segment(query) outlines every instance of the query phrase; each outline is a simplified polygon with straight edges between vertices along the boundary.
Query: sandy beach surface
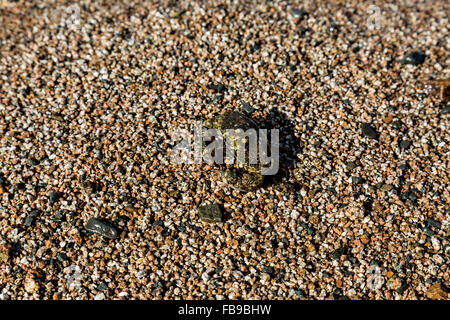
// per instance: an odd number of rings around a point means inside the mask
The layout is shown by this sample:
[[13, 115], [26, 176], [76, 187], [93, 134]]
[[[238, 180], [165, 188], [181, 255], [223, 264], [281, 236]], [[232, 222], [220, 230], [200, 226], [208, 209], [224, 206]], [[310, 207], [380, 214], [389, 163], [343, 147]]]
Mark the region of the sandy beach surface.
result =
[[[43, 1], [0, 0], [0, 266], [0, 299], [448, 299], [450, 283], [449, 256], [450, 171], [448, 81], [435, 82], [434, 95], [424, 87], [424, 81], [450, 79], [449, 3], [445, 1], [396, 1], [394, 5], [379, 1]], [[170, 156], [176, 144], [171, 133], [182, 128], [190, 132], [196, 122], [208, 120], [230, 111], [240, 111], [267, 128], [280, 130], [280, 170], [275, 176], [267, 176], [262, 186], [248, 193], [237, 190], [223, 179], [219, 164], [173, 164]], [[207, 205], [221, 213], [204, 223], [198, 208]]]

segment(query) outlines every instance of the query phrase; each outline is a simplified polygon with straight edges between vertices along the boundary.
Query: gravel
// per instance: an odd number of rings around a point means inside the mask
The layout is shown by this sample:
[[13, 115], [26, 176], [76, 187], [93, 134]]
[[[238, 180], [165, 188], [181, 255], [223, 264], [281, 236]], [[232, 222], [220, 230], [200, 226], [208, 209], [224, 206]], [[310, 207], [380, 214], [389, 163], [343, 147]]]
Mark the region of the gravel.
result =
[[[435, 84], [440, 88], [435, 96], [422, 88], [423, 79], [450, 79], [448, 47], [448, 4], [444, 1], [396, 1], [394, 6], [378, 2], [380, 20], [367, 11], [373, 1], [217, 1], [77, 1], [81, 20], [64, 18], [69, 1], [1, 1], [0, 63], [0, 299], [445, 299], [450, 280], [449, 259], [449, 131], [445, 81]], [[195, 123], [241, 108], [245, 102], [255, 109], [250, 117], [280, 131], [280, 171], [261, 188], [244, 194], [223, 181], [217, 165], [172, 163], [170, 155], [178, 142], [171, 138], [176, 128], [191, 130]], [[203, 223], [198, 208], [209, 202], [221, 207], [222, 223]], [[369, 287], [372, 275], [380, 278], [380, 288]], [[379, 21], [378, 28], [372, 28], [368, 21]], [[409, 55], [416, 50], [423, 59]], [[407, 150], [399, 144], [409, 140]]]

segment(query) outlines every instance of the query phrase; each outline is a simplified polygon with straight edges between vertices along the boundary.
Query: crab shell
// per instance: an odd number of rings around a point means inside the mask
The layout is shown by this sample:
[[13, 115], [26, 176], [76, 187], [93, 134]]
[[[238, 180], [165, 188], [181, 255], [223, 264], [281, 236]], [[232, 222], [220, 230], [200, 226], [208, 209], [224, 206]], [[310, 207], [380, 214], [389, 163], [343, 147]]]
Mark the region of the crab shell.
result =
[[[257, 164], [246, 164], [242, 167], [234, 167], [228, 168], [222, 171], [222, 177], [234, 187], [239, 190], [246, 192], [254, 190], [261, 186], [264, 181], [264, 177], [261, 173], [260, 166]], [[224, 114], [211, 121], [211, 120], [204, 122], [204, 126], [217, 129], [226, 135], [226, 130], [232, 129], [245, 131], [252, 128], [257, 130], [257, 124], [251, 119], [239, 112], [233, 111]], [[248, 146], [248, 141], [244, 141], [244, 145]], [[239, 144], [235, 143], [235, 149]]]

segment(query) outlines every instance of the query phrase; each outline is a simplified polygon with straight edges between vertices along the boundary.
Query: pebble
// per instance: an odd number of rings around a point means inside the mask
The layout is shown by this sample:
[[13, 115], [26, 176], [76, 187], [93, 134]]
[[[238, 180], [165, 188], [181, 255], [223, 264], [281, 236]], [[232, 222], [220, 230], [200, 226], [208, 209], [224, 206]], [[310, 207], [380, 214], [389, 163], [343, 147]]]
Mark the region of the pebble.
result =
[[291, 9], [291, 15], [295, 18], [301, 19], [305, 18], [308, 14], [307, 12], [301, 9], [296, 8], [292, 8], [294, 9]]
[[403, 65], [404, 64], [406, 64], [417, 65], [422, 64], [425, 60], [425, 56], [422, 52], [414, 51], [410, 53], [402, 60]]
[[378, 133], [372, 125], [366, 123], [362, 123], [364, 124], [361, 124], [361, 128], [363, 135], [369, 138], [373, 139], [377, 139], [378, 137]]
[[362, 180], [361, 178], [356, 176], [352, 176], [352, 183], [355, 184], [359, 184], [363, 181]]
[[102, 293], [97, 293], [99, 294], [95, 295], [94, 300], [104, 300], [106, 298], [105, 294], [101, 292]]
[[0, 245], [0, 262], [7, 263], [9, 259], [11, 247], [9, 244], [3, 243], [1, 244]]
[[434, 300], [449, 300], [450, 296], [448, 292], [445, 290], [440, 282], [439, 282], [430, 286], [427, 291], [426, 295], [429, 299]]
[[357, 166], [354, 162], [350, 161], [347, 161], [346, 164], [347, 169], [351, 171], [352, 170], [356, 168]]
[[218, 204], [213, 204], [209, 205], [205, 205], [198, 208], [198, 211], [200, 219], [205, 222], [221, 222], [222, 220], [222, 212]]
[[55, 191], [51, 191], [49, 195], [49, 200], [50, 204], [54, 204], [56, 202], [61, 198], [62, 194], [59, 192]]
[[105, 222], [102, 220], [93, 217], [89, 219], [89, 220], [84, 227], [87, 231], [95, 233], [109, 239], [115, 239], [118, 237], [118, 233], [117, 229], [113, 227], [110, 223]]
[[40, 162], [37, 159], [33, 158], [28, 158], [27, 160], [29, 165], [31, 166], [35, 166], [39, 165]]
[[427, 221], [427, 226], [429, 227], [433, 227], [439, 230], [440, 228], [441, 230], [442, 224], [442, 223], [431, 218], [428, 218]]
[[408, 140], [402, 140], [400, 143], [400, 147], [403, 149], [408, 149], [412, 144], [412, 142]]
[[251, 115], [257, 110], [253, 108], [250, 103], [246, 102], [244, 102], [242, 106], [244, 111], [247, 115]]
[[24, 223], [25, 226], [30, 227], [34, 224], [36, 217], [40, 215], [38, 214], [41, 213], [37, 210], [32, 210], [26, 217]]

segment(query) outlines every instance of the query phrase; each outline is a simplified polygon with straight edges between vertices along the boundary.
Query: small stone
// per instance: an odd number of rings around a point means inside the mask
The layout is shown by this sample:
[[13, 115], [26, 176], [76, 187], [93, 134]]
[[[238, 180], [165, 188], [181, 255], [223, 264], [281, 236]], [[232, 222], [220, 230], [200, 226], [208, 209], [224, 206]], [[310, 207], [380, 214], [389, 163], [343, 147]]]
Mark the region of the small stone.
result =
[[435, 235], [434, 231], [429, 228], [430, 227], [425, 226], [423, 230], [424, 230], [424, 232], [427, 236], [432, 237]]
[[110, 224], [98, 219], [93, 217], [86, 223], [85, 228], [87, 231], [95, 233], [109, 239], [114, 239], [118, 237], [118, 231], [112, 226]]
[[412, 142], [407, 140], [402, 140], [400, 143], [400, 147], [403, 149], [408, 149], [412, 144]]
[[51, 191], [49, 195], [49, 200], [50, 204], [54, 204], [56, 202], [61, 198], [62, 194], [62, 193], [55, 191]]
[[340, 248], [339, 248], [333, 251], [330, 255], [331, 258], [335, 260], [339, 260], [341, 256], [345, 254], [345, 249], [346, 248], [342, 247]]
[[301, 289], [297, 289], [296, 291], [295, 289], [295, 294], [300, 298], [306, 297], [305, 296], [305, 292]]
[[3, 243], [4, 244], [0, 244], [0, 262], [6, 263], [7, 261], [8, 263], [11, 247], [9, 244]]
[[104, 282], [100, 282], [97, 286], [97, 291], [104, 291], [108, 289], [108, 287]]
[[369, 124], [365, 123], [364, 122], [361, 126], [361, 128], [363, 135], [369, 138], [373, 139], [377, 139], [378, 135], [378, 133], [375, 129], [374, 127]]
[[352, 183], [355, 184], [359, 184], [363, 181], [362, 180], [360, 177], [352, 176]]
[[8, 182], [5, 176], [1, 173], [0, 174], [0, 186], [4, 187], [8, 186]]
[[[439, 99], [444, 103], [446, 103], [450, 102], [450, 79], [447, 79], [443, 80], [429, 80], [424, 82], [423, 87], [425, 93], [429, 95], [433, 96]], [[449, 109], [450, 107], [448, 107], [444, 109], [444, 111]]]
[[347, 169], [351, 171], [352, 170], [356, 168], [357, 166], [354, 162], [350, 161], [347, 161], [346, 165]]
[[381, 190], [384, 191], [388, 192], [389, 191], [393, 189], [393, 186], [389, 184], [384, 184], [381, 186]]
[[392, 115], [390, 115], [386, 116], [384, 119], [383, 117], [383, 122], [386, 124], [390, 124], [393, 120], [393, 119]]
[[411, 190], [408, 194], [408, 199], [412, 201], [416, 201], [417, 199], [417, 195], [412, 191]]
[[96, 192], [100, 190], [100, 185], [97, 183], [93, 181], [84, 181], [82, 184], [82, 186], [84, 190], [87, 194], [91, 194]]
[[365, 234], [360, 237], [362, 238], [360, 238], [362, 243], [366, 244], [370, 242], [370, 238]]
[[213, 204], [211, 205], [207, 205], [199, 207], [198, 210], [200, 219], [205, 222], [221, 222], [222, 220], [222, 213], [220, 208], [218, 204]]
[[67, 255], [64, 253], [62, 252], [57, 254], [57, 259], [61, 262], [67, 261], [68, 259]]
[[247, 115], [250, 115], [255, 112], [255, 110], [251, 105], [250, 103], [246, 102], [242, 104], [242, 107], [244, 111]]
[[26, 226], [30, 227], [34, 224], [35, 220], [35, 218], [39, 215], [39, 211], [37, 210], [32, 210], [26, 217], [24, 223]]
[[65, 216], [65, 210], [59, 210], [55, 215], [53, 218], [53, 221], [56, 222], [62, 222], [64, 220]]
[[393, 277], [394, 273], [392, 271], [388, 271], [386, 274], [386, 277], [389, 279]]
[[445, 115], [450, 114], [450, 106], [445, 108], [442, 110], [442, 113]]
[[263, 269], [264, 272], [270, 274], [271, 274], [275, 273], [275, 269], [273, 267], [269, 266], [264, 266]]
[[425, 55], [422, 52], [414, 51], [410, 53], [402, 60], [402, 64], [405, 64], [418, 65], [423, 63], [425, 59]]
[[441, 222], [435, 220], [431, 218], [428, 218], [427, 221], [427, 226], [430, 227], [434, 227], [438, 229], [441, 229], [442, 225]]
[[178, 10], [180, 11], [176, 11], [170, 14], [170, 17], [173, 18], [178, 18], [182, 16], [186, 11], [187, 10]]
[[39, 161], [37, 159], [33, 158], [28, 158], [27, 161], [30, 166], [35, 166], [39, 164]]
[[21, 183], [17, 183], [14, 187], [15, 190], [24, 190], [26, 187], [25, 183], [19, 182]]
[[449, 293], [444, 290], [441, 283], [436, 283], [429, 287], [429, 288], [426, 294], [429, 299], [436, 300], [448, 300], [449, 298]]
[[298, 19], [302, 19], [308, 15], [308, 13], [302, 9], [294, 8], [295, 9], [291, 9], [291, 14], [294, 18]]
[[104, 300], [106, 298], [104, 293], [100, 292], [102, 293], [97, 294], [94, 298], [94, 300]]

